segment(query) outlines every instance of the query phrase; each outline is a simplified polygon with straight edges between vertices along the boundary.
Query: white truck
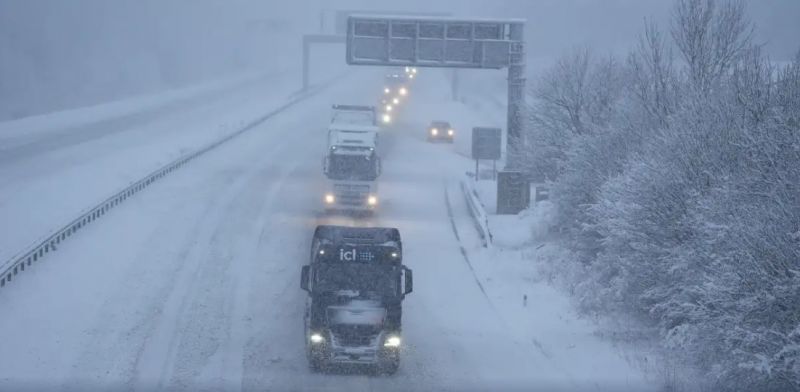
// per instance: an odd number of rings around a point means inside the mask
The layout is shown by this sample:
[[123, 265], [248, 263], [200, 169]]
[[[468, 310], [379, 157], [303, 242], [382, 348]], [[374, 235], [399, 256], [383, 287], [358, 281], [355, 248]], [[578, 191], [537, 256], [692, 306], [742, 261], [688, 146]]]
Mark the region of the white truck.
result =
[[381, 163], [377, 153], [379, 129], [377, 125], [375, 108], [371, 106], [343, 105], [334, 105], [332, 117], [328, 132], [328, 149], [323, 164], [323, 170], [328, 180], [324, 197], [326, 211], [371, 212], [378, 206], [377, 179], [381, 171]]

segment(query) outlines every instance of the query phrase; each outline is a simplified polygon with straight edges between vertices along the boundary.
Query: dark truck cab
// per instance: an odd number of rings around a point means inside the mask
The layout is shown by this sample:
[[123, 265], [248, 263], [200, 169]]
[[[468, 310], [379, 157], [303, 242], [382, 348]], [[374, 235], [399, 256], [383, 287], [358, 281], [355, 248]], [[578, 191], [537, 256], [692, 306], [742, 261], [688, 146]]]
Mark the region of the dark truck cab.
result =
[[322, 225], [316, 228], [312, 243], [310, 264], [302, 267], [301, 287], [309, 293], [304, 320], [307, 355], [312, 370], [321, 370], [333, 365], [369, 365], [384, 373], [395, 373], [399, 366], [399, 354], [402, 347], [401, 325], [402, 301], [413, 290], [413, 277], [410, 269], [402, 265], [402, 245], [399, 232], [396, 228], [360, 228]]

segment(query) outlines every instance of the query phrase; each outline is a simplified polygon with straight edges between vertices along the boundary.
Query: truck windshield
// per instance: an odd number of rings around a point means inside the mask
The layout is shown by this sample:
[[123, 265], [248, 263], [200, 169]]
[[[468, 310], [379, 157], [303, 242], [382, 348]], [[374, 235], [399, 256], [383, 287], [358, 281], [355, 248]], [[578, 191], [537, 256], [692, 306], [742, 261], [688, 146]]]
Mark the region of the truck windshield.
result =
[[377, 158], [373, 156], [355, 155], [344, 155], [332, 154], [330, 157], [327, 176], [331, 179], [339, 180], [374, 181], [377, 177]]
[[367, 111], [343, 111], [334, 113], [332, 121], [333, 123], [348, 124], [356, 124], [375, 125], [375, 117], [373, 112]]
[[320, 292], [349, 291], [357, 292], [360, 297], [370, 297], [374, 296], [385, 297], [394, 297], [399, 295], [399, 270], [389, 265], [358, 263], [333, 263], [329, 264], [321, 264], [316, 268], [314, 290]]

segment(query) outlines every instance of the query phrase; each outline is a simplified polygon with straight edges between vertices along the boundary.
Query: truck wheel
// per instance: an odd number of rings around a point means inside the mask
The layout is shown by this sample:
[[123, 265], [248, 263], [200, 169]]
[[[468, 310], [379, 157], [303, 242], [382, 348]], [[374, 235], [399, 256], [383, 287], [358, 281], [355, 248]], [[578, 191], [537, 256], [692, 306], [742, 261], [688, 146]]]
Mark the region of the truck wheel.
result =
[[309, 368], [312, 372], [316, 373], [320, 372], [324, 370], [324, 363], [321, 359], [313, 357], [309, 359]]
[[389, 360], [384, 363], [381, 365], [379, 371], [384, 374], [389, 375], [393, 375], [398, 371], [400, 363], [399, 359], [395, 359], [393, 360]]

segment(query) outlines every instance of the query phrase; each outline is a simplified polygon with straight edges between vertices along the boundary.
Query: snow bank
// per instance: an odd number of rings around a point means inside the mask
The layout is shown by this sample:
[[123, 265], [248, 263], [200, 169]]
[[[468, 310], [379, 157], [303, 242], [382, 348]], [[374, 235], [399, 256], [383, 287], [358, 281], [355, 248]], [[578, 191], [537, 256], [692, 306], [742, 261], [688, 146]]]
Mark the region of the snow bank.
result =
[[[477, 275], [486, 289], [487, 295], [500, 316], [516, 335], [527, 338], [522, 344], [529, 344], [552, 364], [559, 371], [567, 374], [575, 390], [623, 390], [652, 391], [657, 390], [657, 384], [648, 379], [642, 370], [639, 361], [597, 334], [597, 325], [578, 314], [570, 298], [552, 284], [551, 276], [540, 274], [540, 265], [565, 256], [559, 247], [531, 246], [518, 249], [510, 249], [497, 243], [495, 248], [477, 250], [472, 255], [473, 264]], [[530, 233], [530, 230], [519, 230], [520, 224], [494, 226], [498, 232], [509, 234], [514, 231]], [[532, 223], [540, 213], [531, 213], [514, 217], [520, 222]]]

